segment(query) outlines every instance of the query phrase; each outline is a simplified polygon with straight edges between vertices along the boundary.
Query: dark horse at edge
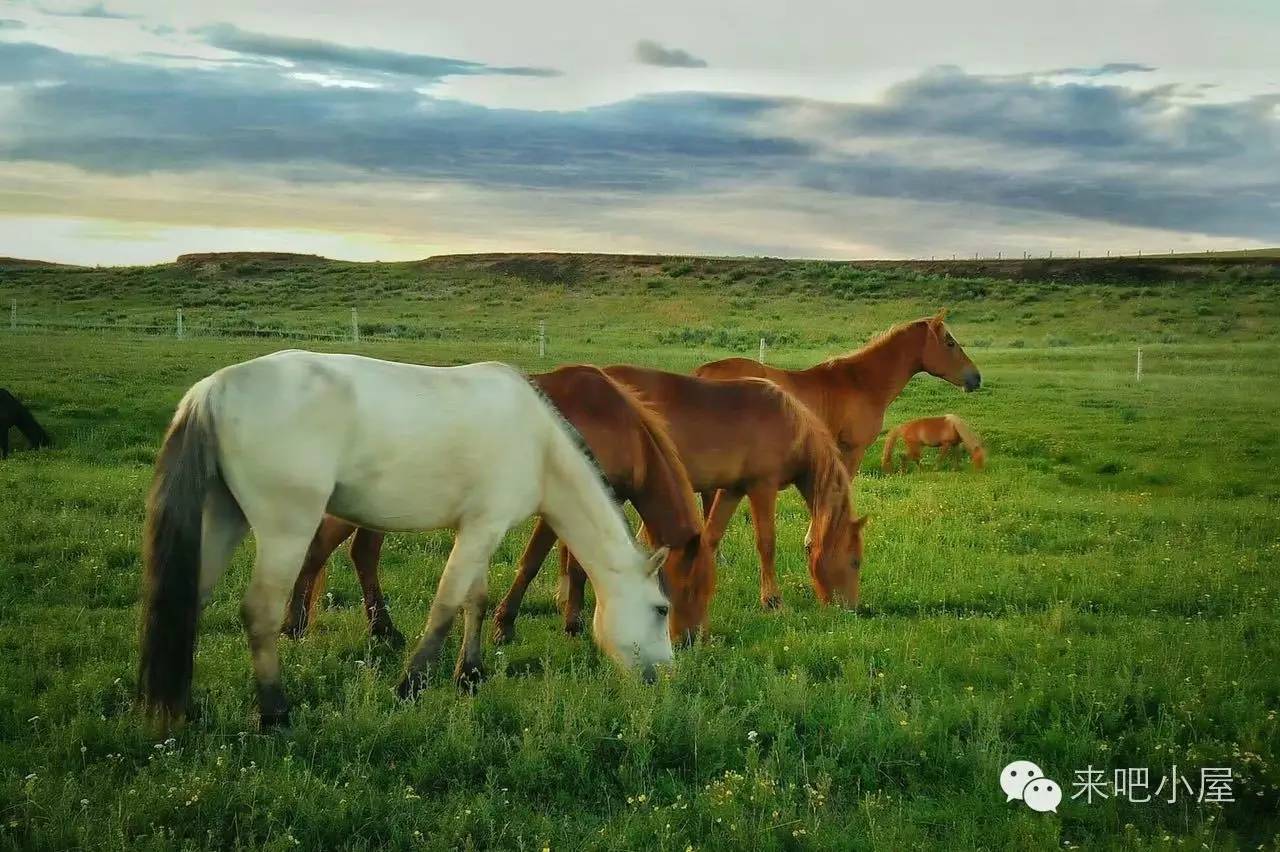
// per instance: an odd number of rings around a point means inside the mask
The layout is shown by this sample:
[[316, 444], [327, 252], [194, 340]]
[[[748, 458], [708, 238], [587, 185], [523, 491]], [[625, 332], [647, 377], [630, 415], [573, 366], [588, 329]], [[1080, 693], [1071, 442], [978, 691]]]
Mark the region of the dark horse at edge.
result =
[[7, 389], [0, 388], [0, 458], [7, 458], [10, 450], [9, 435], [11, 429], [16, 428], [22, 433], [33, 448], [52, 446], [52, 441], [49, 435], [40, 425], [28, 409]]

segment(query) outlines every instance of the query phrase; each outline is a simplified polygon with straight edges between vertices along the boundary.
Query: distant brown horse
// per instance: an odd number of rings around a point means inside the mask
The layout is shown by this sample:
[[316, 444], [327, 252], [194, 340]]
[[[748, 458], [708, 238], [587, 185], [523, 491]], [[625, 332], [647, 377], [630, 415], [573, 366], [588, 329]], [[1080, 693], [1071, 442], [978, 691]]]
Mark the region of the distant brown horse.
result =
[[10, 450], [10, 430], [16, 428], [23, 434], [32, 448], [51, 447], [52, 441], [47, 433], [40, 425], [28, 409], [8, 389], [0, 388], [0, 458], [7, 458]]
[[882, 470], [888, 473], [892, 468], [893, 448], [900, 437], [906, 446], [902, 462], [903, 470], [910, 461], [919, 462], [922, 446], [939, 447], [938, 463], [942, 464], [956, 446], [962, 444], [968, 453], [975, 469], [980, 470], [984, 467], [986, 456], [985, 449], [977, 433], [956, 415], [948, 414], [943, 416], [915, 419], [893, 428], [886, 436], [882, 459]]
[[864, 454], [883, 429], [885, 411], [915, 374], [923, 371], [971, 391], [982, 385], [980, 372], [944, 324], [945, 311], [937, 315], [898, 325], [849, 355], [833, 358], [805, 370], [788, 370], [767, 366], [748, 358], [731, 358], [706, 364], [695, 371], [696, 376], [719, 379], [753, 376], [770, 379], [797, 397], [821, 418], [836, 440], [851, 476], [857, 476]]
[[[607, 374], [639, 391], [664, 417], [696, 491], [718, 493], [708, 511], [702, 541], [704, 551], [714, 552], [741, 497], [750, 496], [756, 519], [757, 545], [761, 560], [762, 604], [770, 609], [780, 603], [775, 570], [774, 512], [778, 491], [795, 484], [809, 508], [814, 536], [809, 555], [811, 581], [820, 602], [837, 601], [855, 608], [859, 600], [863, 518], [855, 518], [850, 501], [849, 478], [830, 435], [814, 414], [772, 382], [756, 379], [718, 381], [630, 366], [606, 367]], [[585, 574], [570, 567], [570, 592], [566, 618], [576, 617], [572, 607], [579, 606]]]
[[[668, 623], [672, 637], [683, 641], [704, 628], [710, 592], [700, 593], [701, 573], [696, 564], [702, 523], [686, 472], [661, 418], [636, 393], [593, 366], [568, 366], [529, 378], [581, 434], [618, 500], [631, 501], [643, 521], [650, 542], [671, 547], [671, 554], [664, 566], [663, 577], [672, 605]], [[350, 552], [360, 581], [371, 634], [399, 643], [404, 641], [390, 617], [376, 573], [384, 534], [327, 515], [313, 539], [287, 611], [284, 632], [301, 637], [323, 592], [324, 567], [333, 551], [355, 532]], [[514, 636], [513, 621], [525, 590], [556, 540], [556, 534], [545, 520], [537, 519], [532, 536], [522, 556], [515, 584], [495, 613], [495, 641], [506, 641]], [[561, 562], [571, 558], [562, 546]]]

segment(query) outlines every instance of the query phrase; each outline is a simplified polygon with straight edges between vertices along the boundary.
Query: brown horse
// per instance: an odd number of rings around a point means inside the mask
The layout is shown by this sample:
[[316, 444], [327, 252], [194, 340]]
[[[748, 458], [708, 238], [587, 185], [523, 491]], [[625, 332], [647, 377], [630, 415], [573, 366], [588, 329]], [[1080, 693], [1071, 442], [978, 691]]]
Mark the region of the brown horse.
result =
[[706, 364], [695, 371], [695, 375], [717, 379], [755, 377], [770, 379], [791, 393], [818, 415], [833, 435], [851, 476], [856, 476], [865, 453], [883, 429], [885, 411], [915, 374], [923, 371], [971, 391], [982, 385], [980, 372], [944, 324], [945, 311], [940, 311], [936, 316], [898, 325], [852, 354], [833, 358], [806, 370], [788, 370], [767, 366], [748, 358], [732, 358]]
[[[683, 640], [704, 627], [708, 597], [695, 590], [703, 581], [698, 554], [702, 520], [686, 473], [661, 417], [631, 390], [593, 366], [568, 366], [529, 378], [581, 434], [618, 500], [631, 501], [643, 521], [650, 542], [671, 547], [671, 554], [664, 566], [663, 577], [672, 605], [668, 626], [674, 639]], [[389, 615], [376, 573], [384, 534], [327, 515], [313, 539], [288, 608], [284, 632], [299, 638], [305, 631], [323, 591], [324, 568], [331, 553], [355, 532], [350, 552], [360, 581], [371, 634], [400, 644], [404, 641]], [[521, 559], [515, 584], [495, 613], [495, 641], [506, 641], [514, 636], [513, 622], [525, 590], [556, 540], [556, 532], [540, 517]], [[571, 558], [562, 547], [561, 562]]]
[[962, 444], [968, 453], [975, 469], [980, 470], [984, 467], [986, 456], [985, 449], [977, 433], [956, 415], [948, 414], [943, 416], [915, 419], [893, 428], [886, 436], [882, 459], [882, 470], [887, 473], [892, 469], [893, 448], [900, 437], [906, 448], [902, 463], [904, 471], [911, 460], [917, 463], [921, 460], [921, 446], [939, 447], [938, 464], [942, 464], [955, 446]]
[[[838, 601], [856, 608], [859, 601], [863, 518], [855, 518], [850, 501], [849, 479], [830, 434], [810, 411], [771, 381], [756, 379], [718, 381], [630, 366], [606, 367], [607, 374], [639, 391], [663, 415], [695, 489], [706, 494], [718, 492], [708, 512], [701, 542], [713, 569], [713, 554], [741, 497], [749, 495], [755, 515], [757, 546], [761, 560], [762, 603], [770, 609], [780, 603], [775, 570], [774, 514], [778, 491], [795, 484], [809, 508], [814, 539], [809, 554], [810, 576], [818, 598], [824, 603]], [[566, 618], [575, 617], [572, 607], [580, 604], [585, 575], [580, 569], [569, 574], [570, 594]]]

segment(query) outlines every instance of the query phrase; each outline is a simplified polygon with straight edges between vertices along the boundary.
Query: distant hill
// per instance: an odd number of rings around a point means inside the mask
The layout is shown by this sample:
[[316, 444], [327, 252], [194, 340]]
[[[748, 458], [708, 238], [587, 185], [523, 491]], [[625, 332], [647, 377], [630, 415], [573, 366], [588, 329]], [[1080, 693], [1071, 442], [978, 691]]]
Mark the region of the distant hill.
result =
[[[439, 255], [407, 262], [355, 262], [329, 259], [319, 255], [284, 252], [210, 252], [182, 254], [172, 263], [137, 268], [161, 272], [166, 269], [241, 274], [296, 269], [355, 272], [400, 269], [445, 270], [513, 277], [536, 283], [571, 283], [588, 279], [608, 279], [616, 275], [667, 275], [674, 278], [720, 276], [731, 282], [792, 274], [808, 278], [846, 270], [881, 272], [893, 270], [926, 277], [1074, 283], [1137, 284], [1245, 275], [1280, 280], [1280, 248], [1229, 252], [1111, 257], [925, 260], [909, 259], [828, 261], [749, 257], [718, 257], [577, 253], [496, 253]], [[92, 269], [36, 260], [0, 257], [0, 269]]]
[[0, 256], [0, 268], [81, 268], [73, 265], [40, 260], [19, 258]]

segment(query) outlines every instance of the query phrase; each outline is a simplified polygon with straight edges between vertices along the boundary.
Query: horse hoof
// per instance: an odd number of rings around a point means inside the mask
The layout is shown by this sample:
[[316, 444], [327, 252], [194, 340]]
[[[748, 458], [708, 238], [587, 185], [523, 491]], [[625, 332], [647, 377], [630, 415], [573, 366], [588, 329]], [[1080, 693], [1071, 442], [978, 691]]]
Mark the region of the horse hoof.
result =
[[581, 621], [577, 620], [569, 621], [564, 624], [564, 630], [565, 634], [571, 637], [577, 637], [581, 635], [582, 631], [582, 626]]
[[514, 625], [499, 622], [495, 622], [492, 637], [494, 644], [500, 645], [509, 643], [515, 639], [515, 632]]
[[455, 682], [460, 691], [473, 696], [486, 677], [486, 673], [478, 664], [459, 669], [455, 674]]
[[262, 712], [260, 716], [260, 731], [265, 732], [275, 730], [280, 730], [289, 727], [290, 723], [290, 713], [287, 708], [282, 710]]
[[382, 643], [395, 650], [401, 649], [405, 646], [406, 642], [405, 638], [399, 630], [393, 627], [381, 628], [372, 631], [371, 636], [374, 640]]
[[782, 604], [781, 597], [777, 594], [764, 597], [761, 599], [762, 607], [766, 610], [776, 610], [780, 608]]
[[396, 691], [399, 698], [406, 701], [413, 701], [426, 687], [426, 678], [424, 674], [420, 673], [412, 673], [405, 676], [398, 685]]

